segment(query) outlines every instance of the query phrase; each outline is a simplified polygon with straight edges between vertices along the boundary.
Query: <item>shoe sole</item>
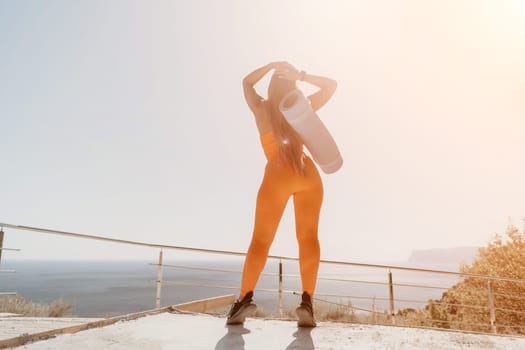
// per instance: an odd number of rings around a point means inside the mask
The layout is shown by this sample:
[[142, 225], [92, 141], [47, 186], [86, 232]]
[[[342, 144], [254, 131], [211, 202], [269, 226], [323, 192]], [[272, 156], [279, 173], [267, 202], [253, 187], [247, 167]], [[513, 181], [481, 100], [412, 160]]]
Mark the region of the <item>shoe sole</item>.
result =
[[305, 309], [300, 307], [296, 309], [296, 313], [298, 317], [298, 327], [316, 327], [316, 324], [314, 320], [312, 315]]
[[238, 312], [235, 316], [232, 317], [227, 320], [226, 324], [229, 325], [243, 324], [245, 320], [246, 317], [250, 316], [254, 313], [256, 309], [256, 305], [254, 304], [249, 304]]

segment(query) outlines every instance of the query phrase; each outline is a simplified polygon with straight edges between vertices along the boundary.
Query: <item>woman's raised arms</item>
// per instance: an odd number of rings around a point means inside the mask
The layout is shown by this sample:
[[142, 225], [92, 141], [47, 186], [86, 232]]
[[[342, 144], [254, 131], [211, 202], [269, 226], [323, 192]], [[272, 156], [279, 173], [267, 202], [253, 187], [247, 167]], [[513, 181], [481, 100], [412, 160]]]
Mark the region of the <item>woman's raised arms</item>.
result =
[[312, 109], [315, 111], [319, 110], [333, 95], [337, 87], [337, 82], [334, 80], [326, 77], [307, 74], [303, 71], [299, 71], [289, 63], [284, 62], [276, 68], [275, 74], [282, 78], [290, 80], [301, 80], [320, 88], [320, 90], [308, 97], [311, 103]]
[[304, 74], [303, 81], [307, 82], [320, 88], [320, 90], [313, 94], [308, 97], [311, 102], [312, 109], [315, 111], [319, 110], [331, 98], [335, 91], [337, 87], [337, 83], [335, 80], [325, 77], [307, 74]]
[[243, 88], [246, 101], [248, 105], [254, 114], [258, 114], [262, 107], [264, 99], [256, 92], [254, 85], [264, 77], [270, 70], [275, 69], [275, 73], [281, 78], [292, 80], [301, 80], [320, 88], [320, 90], [308, 97], [315, 112], [327, 103], [334, 93], [337, 87], [337, 81], [326, 77], [308, 74], [303, 71], [299, 71], [292, 65], [286, 62], [273, 62], [257, 69], [246, 76], [243, 80]]
[[261, 110], [264, 99], [259, 95], [257, 93], [254, 87], [254, 85], [264, 77], [270, 70], [278, 68], [281, 62], [273, 62], [257, 69], [246, 76], [243, 80], [243, 88], [245, 99], [248, 105], [254, 114], [256, 114]]

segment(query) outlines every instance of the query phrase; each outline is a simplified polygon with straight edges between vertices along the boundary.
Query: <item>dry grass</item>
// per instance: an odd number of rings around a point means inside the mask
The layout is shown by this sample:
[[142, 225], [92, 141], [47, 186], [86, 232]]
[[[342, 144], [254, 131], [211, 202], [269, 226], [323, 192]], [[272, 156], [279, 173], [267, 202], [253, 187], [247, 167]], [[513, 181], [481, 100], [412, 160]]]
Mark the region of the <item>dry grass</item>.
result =
[[20, 296], [13, 297], [8, 297], [0, 298], [0, 312], [13, 313], [25, 316], [40, 317], [68, 317], [73, 316], [72, 311], [73, 305], [61, 299], [56, 300], [48, 304], [37, 303], [30, 300], [27, 300]]
[[[346, 304], [340, 303], [316, 302], [314, 305], [314, 316], [317, 321], [347, 322], [354, 323], [381, 324], [392, 324], [391, 318], [386, 312], [371, 314], [356, 314], [355, 310], [350, 302]], [[428, 310], [422, 309], [401, 309], [395, 316], [395, 325], [414, 327], [430, 327], [434, 326]], [[266, 318], [282, 318], [292, 320], [297, 318], [294, 306], [284, 309], [281, 317], [274, 312], [259, 307], [253, 317]]]
[[[316, 321], [331, 321], [352, 322], [356, 322], [357, 318], [351, 304], [333, 304], [321, 302], [322, 303], [314, 303], [314, 313]], [[296, 319], [296, 307], [287, 308], [283, 309], [283, 313], [280, 317], [274, 312], [258, 307], [253, 317], [266, 318], [273, 318]]]
[[272, 313], [272, 312], [260, 307], [257, 307], [257, 308], [253, 316], [253, 317], [262, 318], [271, 318], [276, 316]]

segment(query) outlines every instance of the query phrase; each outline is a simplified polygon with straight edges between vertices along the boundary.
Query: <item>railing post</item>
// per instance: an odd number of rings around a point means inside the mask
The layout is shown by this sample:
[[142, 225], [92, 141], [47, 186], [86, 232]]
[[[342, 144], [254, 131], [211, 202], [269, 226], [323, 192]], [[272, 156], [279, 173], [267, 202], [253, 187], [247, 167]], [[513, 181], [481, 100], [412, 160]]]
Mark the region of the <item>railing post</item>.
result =
[[1, 227], [0, 230], [0, 263], [1, 265], [2, 250], [3, 246], [4, 234], [3, 227]]
[[279, 284], [278, 288], [279, 298], [279, 316], [282, 317], [283, 296], [283, 279], [282, 260], [280, 260], [279, 263]]
[[391, 322], [394, 326], [396, 324], [395, 319], [394, 297], [393, 281], [392, 274], [392, 273], [390, 269], [388, 270], [389, 282], [389, 289], [390, 309], [390, 314]]
[[372, 310], [372, 320], [373, 324], [377, 324], [377, 317], [376, 302], [376, 298], [374, 295], [373, 299]]
[[157, 276], [156, 297], [156, 309], [160, 308], [161, 301], [161, 297], [162, 277], [162, 271], [163, 257], [163, 253], [162, 248], [159, 253], [158, 267], [157, 270]]
[[495, 310], [494, 301], [491, 284], [491, 280], [489, 278], [487, 284], [488, 299], [490, 318], [491, 332], [493, 333], [497, 333], [496, 324]]

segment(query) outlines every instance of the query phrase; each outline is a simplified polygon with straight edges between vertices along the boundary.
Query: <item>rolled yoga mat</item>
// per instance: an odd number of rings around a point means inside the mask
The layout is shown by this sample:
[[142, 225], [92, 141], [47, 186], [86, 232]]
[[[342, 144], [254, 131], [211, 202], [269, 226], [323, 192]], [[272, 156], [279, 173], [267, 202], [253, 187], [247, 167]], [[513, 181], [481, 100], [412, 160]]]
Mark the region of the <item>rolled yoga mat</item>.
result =
[[310, 102], [299, 89], [295, 89], [284, 97], [279, 104], [279, 108], [288, 122], [292, 127], [301, 137], [304, 143], [316, 162], [324, 172], [328, 174], [333, 173], [340, 169], [343, 163], [343, 159], [333, 138], [324, 124], [313, 110]]

